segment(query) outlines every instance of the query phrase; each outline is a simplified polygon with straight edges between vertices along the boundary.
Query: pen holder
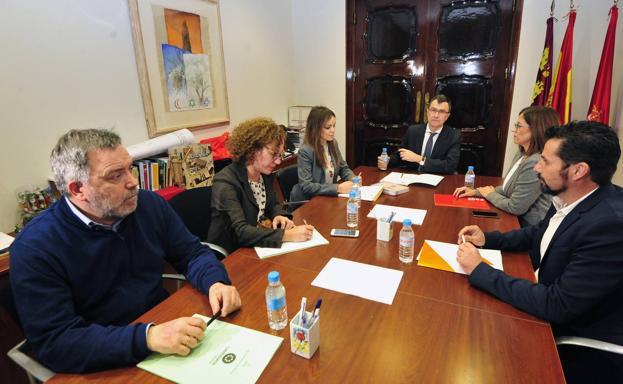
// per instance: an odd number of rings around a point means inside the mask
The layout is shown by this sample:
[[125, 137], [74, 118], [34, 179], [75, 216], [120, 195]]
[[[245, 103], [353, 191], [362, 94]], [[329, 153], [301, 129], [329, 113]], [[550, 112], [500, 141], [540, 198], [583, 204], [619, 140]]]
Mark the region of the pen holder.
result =
[[377, 219], [377, 240], [379, 240], [387, 242], [391, 240], [393, 236], [393, 227], [392, 222], [387, 222], [379, 219], [378, 221]]
[[320, 319], [319, 317], [309, 325], [309, 323], [312, 319], [313, 312], [306, 312], [307, 316], [308, 322], [304, 327], [300, 325], [300, 310], [290, 322], [290, 336], [291, 352], [297, 355], [310, 359], [318, 348], [320, 343]]

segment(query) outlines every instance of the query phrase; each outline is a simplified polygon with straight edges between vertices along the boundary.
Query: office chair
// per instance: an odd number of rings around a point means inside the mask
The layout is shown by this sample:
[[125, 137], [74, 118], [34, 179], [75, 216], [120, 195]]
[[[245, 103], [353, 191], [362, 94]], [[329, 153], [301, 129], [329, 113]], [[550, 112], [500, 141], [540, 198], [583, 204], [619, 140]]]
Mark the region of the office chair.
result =
[[208, 236], [211, 220], [211, 187], [200, 187], [187, 190], [175, 196], [168, 201], [171, 206], [182, 220], [191, 233], [198, 237], [202, 242], [210, 247], [213, 251], [217, 252], [217, 257], [221, 259], [225, 258], [229, 253], [223, 248], [214, 244], [204, 242]]
[[[568, 383], [583, 382], [619, 382], [623, 377], [623, 346], [599, 340], [589, 338], [573, 336], [561, 336], [556, 338], [556, 342]], [[561, 346], [566, 349], [561, 349]]]
[[[56, 373], [39, 363], [34, 357], [34, 352], [25, 338], [7, 352], [7, 356], [23, 369], [27, 375], [29, 382], [32, 384], [44, 382], [52, 378]], [[0, 288], [0, 298], [2, 306], [23, 334], [23, 329], [16, 308], [12, 292], [10, 282]]]
[[276, 172], [276, 176], [281, 190], [284, 197], [284, 205], [287, 206], [289, 211], [292, 211], [300, 206], [296, 204], [291, 204], [290, 199], [290, 195], [293, 188], [298, 182], [298, 169], [296, 164], [293, 164], [286, 167], [280, 169]]

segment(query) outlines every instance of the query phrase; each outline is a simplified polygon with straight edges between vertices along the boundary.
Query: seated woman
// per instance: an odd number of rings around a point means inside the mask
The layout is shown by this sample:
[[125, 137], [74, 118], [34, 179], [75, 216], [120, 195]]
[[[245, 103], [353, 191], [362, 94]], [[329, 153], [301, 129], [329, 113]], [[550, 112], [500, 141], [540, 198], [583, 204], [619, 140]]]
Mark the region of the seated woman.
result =
[[537, 224], [544, 217], [551, 203], [551, 196], [541, 192], [541, 184], [533, 168], [540, 158], [540, 154], [544, 145], [544, 133], [547, 128], [560, 125], [559, 117], [554, 109], [547, 107], [533, 106], [522, 109], [514, 126], [513, 133], [514, 142], [519, 145], [519, 151], [512, 160], [512, 166], [503, 180], [503, 185], [498, 187], [486, 186], [473, 189], [466, 187], [457, 188], [454, 192], [454, 197], [482, 196], [498, 208], [518, 216], [521, 227]]
[[272, 171], [280, 164], [286, 133], [273, 120], [265, 118], [258, 118], [244, 121], [233, 130], [227, 145], [234, 158], [233, 162], [216, 174], [212, 188], [212, 219], [208, 236], [208, 241], [224, 247], [229, 253], [240, 247], [280, 247], [283, 241], [305, 241], [311, 239], [314, 227], [310, 225], [295, 226], [291, 219], [291, 215], [286, 212], [278, 202], [274, 191]]
[[[293, 187], [290, 197], [290, 201], [300, 201], [307, 200], [316, 195], [325, 195], [336, 196], [340, 193], [349, 193], [353, 186], [352, 180], [355, 176], [341, 155], [337, 143], [334, 139], [336, 119], [334, 112], [325, 107], [317, 106], [310, 111], [307, 121], [304, 141], [298, 152], [298, 176], [299, 182]], [[338, 177], [342, 182], [338, 184]]]

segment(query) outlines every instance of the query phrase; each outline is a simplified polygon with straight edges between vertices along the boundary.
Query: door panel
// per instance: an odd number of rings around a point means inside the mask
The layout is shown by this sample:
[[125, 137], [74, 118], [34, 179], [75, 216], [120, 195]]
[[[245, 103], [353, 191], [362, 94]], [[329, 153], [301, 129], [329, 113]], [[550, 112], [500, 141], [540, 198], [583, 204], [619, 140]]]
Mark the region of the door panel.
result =
[[426, 107], [431, 97], [437, 93], [445, 93], [453, 103], [452, 110], [448, 123], [461, 131], [464, 143], [458, 171], [462, 173], [468, 165], [475, 165], [478, 174], [500, 176], [503, 164], [505, 141], [498, 139], [507, 135], [512, 89], [512, 69], [516, 60], [518, 30], [513, 27], [519, 20], [519, 14], [514, 7], [521, 9], [521, 0], [466, 1], [406, 0], [400, 2], [383, 0], [349, 0], [347, 8], [348, 24], [347, 35], [347, 158], [351, 166], [362, 164], [374, 164], [382, 146], [394, 150], [410, 124], [426, 122]]

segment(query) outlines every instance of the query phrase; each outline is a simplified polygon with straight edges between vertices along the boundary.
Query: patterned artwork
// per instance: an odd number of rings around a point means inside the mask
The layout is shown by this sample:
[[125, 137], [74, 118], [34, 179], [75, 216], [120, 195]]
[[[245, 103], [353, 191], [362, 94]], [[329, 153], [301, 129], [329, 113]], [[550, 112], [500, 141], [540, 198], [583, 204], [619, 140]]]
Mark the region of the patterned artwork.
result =
[[164, 16], [167, 35], [167, 44], [161, 44], [162, 55], [165, 69], [168, 105], [168, 111], [184, 111], [209, 108], [213, 108], [214, 98], [214, 92], [212, 84], [209, 56], [204, 53], [201, 31], [201, 22], [208, 22], [195, 14], [168, 9], [164, 9]]

